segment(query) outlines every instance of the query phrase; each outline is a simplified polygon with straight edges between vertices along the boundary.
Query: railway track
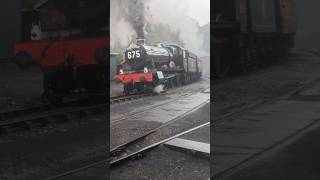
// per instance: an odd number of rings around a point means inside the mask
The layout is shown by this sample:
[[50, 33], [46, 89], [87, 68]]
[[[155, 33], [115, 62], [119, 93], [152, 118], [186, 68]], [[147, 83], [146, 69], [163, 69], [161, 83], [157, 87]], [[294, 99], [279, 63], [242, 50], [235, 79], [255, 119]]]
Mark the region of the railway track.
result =
[[[116, 104], [118, 103], [130, 101], [144, 98], [154, 96], [160, 95], [155, 93], [150, 92], [152, 93], [142, 93], [130, 95], [122, 95], [118, 96], [110, 97], [110, 104]], [[168, 88], [165, 92], [161, 94], [166, 94], [166, 92], [174, 90], [178, 88], [185, 87], [186, 85], [182, 86], [177, 86]], [[210, 81], [210, 75], [206, 75], [201, 78], [205, 79], [209, 79]], [[193, 82], [190, 84], [195, 83], [197, 82]]]
[[22, 108], [9, 111], [0, 112], [0, 122], [8, 119], [20, 117], [29, 115], [39, 113], [46, 111], [61, 109], [66, 107], [75, 106], [73, 107], [87, 105], [91, 105], [99, 103], [105, 103], [95, 99], [93, 100], [92, 100], [88, 98], [82, 98], [80, 99], [75, 99], [63, 102], [57, 105], [52, 104], [48, 103], [40, 105], [30, 107], [26, 108]]
[[[77, 174], [81, 174], [85, 171], [87, 172], [86, 177], [91, 171], [92, 175], [93, 175], [97, 173], [97, 169], [102, 169], [100, 168], [104, 166], [106, 168], [113, 167], [118, 164], [130, 159], [140, 154], [142, 154], [151, 150], [154, 148], [171, 140], [179, 137], [197, 130], [206, 126], [210, 126], [210, 122], [207, 122], [179, 133], [167, 138], [157, 142], [149, 145], [139, 150], [125, 156], [119, 159], [115, 160], [110, 159], [106, 159], [89, 164], [72, 170], [67, 171], [63, 173], [47, 178], [46, 180], [52, 180], [68, 178], [71, 179], [71, 177], [80, 177], [81, 175], [77, 176]], [[101, 177], [101, 179], [106, 178], [108, 177]], [[108, 172], [108, 169], [105, 169], [106, 172]]]
[[[134, 145], [138, 142], [142, 141], [143, 140], [147, 137], [155, 133], [164, 131], [177, 124], [173, 124], [175, 123], [179, 123], [179, 119], [180, 120], [198, 110], [209, 102], [210, 101], [207, 101], [195, 107], [189, 111], [183, 114], [182, 114], [174, 119], [163, 124], [151, 130], [144, 133], [138, 137], [135, 138], [126, 142], [126, 143], [113, 147], [110, 149], [111, 159], [111, 164], [115, 164], [116, 163], [121, 162], [125, 159], [129, 158], [131, 153], [132, 154], [136, 154], [136, 152], [139, 152], [142, 148], [143, 150], [143, 146], [147, 146], [145, 144], [141, 145], [137, 148]], [[157, 138], [158, 142], [164, 141], [160, 139], [164, 139], [167, 137], [172, 135], [167, 135], [164, 137]], [[130, 149], [130, 147], [134, 147], [133, 149]], [[172, 133], [170, 134], [175, 134], [173, 133]]]
[[[149, 110], [155, 109], [170, 103], [176, 101], [176, 99], [172, 99], [174, 100], [169, 100], [162, 103], [151, 105], [147, 107], [140, 111], [134, 112], [123, 113], [122, 116], [111, 121], [111, 124], [114, 124], [122, 121], [123, 120], [127, 119], [128, 116], [135, 116], [135, 115], [143, 113]], [[180, 97], [187, 97], [192, 95], [195, 93], [188, 93], [184, 94], [178, 96]]]
[[15, 129], [30, 129], [37, 126], [41, 126], [42, 127], [50, 123], [58, 122], [86, 116], [86, 115], [105, 111], [109, 106], [105, 103], [92, 104], [84, 105], [80, 105], [75, 101], [65, 103], [58, 107], [51, 105], [36, 106], [30, 108], [0, 113], [0, 133], [5, 133], [10, 132]]
[[[284, 147], [295, 141], [298, 137], [302, 137], [305, 133], [312, 129], [318, 124], [319, 124], [319, 120], [314, 121], [296, 132], [286, 137], [267, 148], [247, 158], [233, 166], [226, 169], [216, 174], [211, 178], [216, 179], [224, 179], [229, 177], [243, 169], [262, 159], [268, 155], [275, 152], [283, 147]], [[235, 110], [234, 111], [216, 118], [210, 126], [215, 127], [221, 123], [231, 118], [242, 114], [248, 111], [273, 102], [279, 100], [286, 99], [292, 97], [294, 97], [305, 90], [311, 87], [320, 81], [320, 77], [318, 76], [308, 81], [304, 84], [283, 96], [282, 97], [267, 101], [257, 101], [241, 109]]]
[[[67, 179], [76, 179], [83, 175], [80, 175], [79, 175], [80, 173], [83, 174], [84, 171], [87, 171], [86, 176], [94, 176], [98, 179], [108, 179], [107, 175], [108, 177], [109, 160], [107, 159], [99, 161], [93, 163], [82, 166], [78, 168], [74, 169], [58, 174], [51, 177], [46, 178], [46, 180]], [[106, 177], [97, 177], [97, 171], [105, 171]], [[104, 172], [100, 173], [103, 174], [103, 173]]]
[[[91, 111], [98, 111], [105, 110], [108, 108], [106, 103], [102, 102], [90, 102], [86, 100], [72, 100], [74, 101], [69, 101], [62, 103], [58, 105], [47, 104], [20, 109], [10, 111], [0, 112], [0, 133], [10, 131], [10, 129], [20, 127], [30, 127], [36, 124], [47, 124], [50, 122], [58, 120], [64, 120], [69, 119], [73, 116], [80, 115], [78, 116], [83, 116]], [[134, 95], [114, 97], [110, 98], [110, 102], [111, 104], [138, 99], [145, 97], [153, 96], [153, 94], [137, 94], [139, 95]]]
[[171, 140], [179, 137], [197, 130], [206, 126], [210, 125], [210, 121], [206, 123], [202, 124], [184, 131], [167, 138], [154, 143], [142, 148], [141, 148], [138, 150], [125, 155], [126, 156], [120, 156], [119, 158], [115, 158], [110, 160], [110, 166], [112, 167], [118, 165], [123, 162], [130, 159], [134, 158], [134, 157], [144, 153], [154, 148]]
[[243, 160], [231, 167], [226, 169], [221, 172], [218, 173], [213, 176], [213, 179], [216, 179], [221, 180], [229, 177], [248, 167], [253, 164], [274, 153], [293, 143], [298, 139], [302, 137], [311, 130], [313, 130], [317, 127], [319, 127], [319, 120], [316, 120], [294, 133], [288, 136], [277, 142], [265, 149]]
[[112, 97], [110, 97], [110, 104], [114, 104], [123, 102], [135, 100], [140, 99], [147, 97], [156, 96], [156, 94], [152, 93], [140, 93], [142, 94], [128, 95], [124, 95]]
[[[149, 145], [141, 149], [141, 148], [125, 156], [124, 157], [122, 153], [130, 146], [141, 141], [145, 138], [163, 128], [165, 128], [170, 125], [170, 124], [202, 107], [202, 105], [196, 107], [187, 113], [174, 119], [173, 120], [147, 132], [140, 136], [128, 142], [118, 146], [111, 149], [110, 152], [112, 158], [106, 159], [99, 161], [74, 169], [70, 170], [54, 176], [47, 178], [47, 180], [80, 178], [85, 171], [86, 176], [94, 176], [98, 170], [102, 167], [109, 168], [109, 166], [114, 166], [117, 164], [121, 163], [134, 157], [139, 154], [141, 154], [158, 146], [159, 145], [190, 132], [194, 131], [202, 127], [210, 124], [209, 122], [196, 127], [193, 127], [170, 137]], [[153, 95], [135, 95], [131, 97], [125, 96], [115, 97], [114, 99], [110, 98], [110, 104], [119, 103], [151, 96]], [[185, 94], [179, 95], [184, 97], [192, 95], [192, 94]], [[160, 105], [155, 105], [148, 108], [155, 108]], [[164, 103], [159, 104], [163, 105], [169, 102]], [[107, 169], [104, 170], [107, 172]], [[140, 113], [142, 112], [137, 112]]]

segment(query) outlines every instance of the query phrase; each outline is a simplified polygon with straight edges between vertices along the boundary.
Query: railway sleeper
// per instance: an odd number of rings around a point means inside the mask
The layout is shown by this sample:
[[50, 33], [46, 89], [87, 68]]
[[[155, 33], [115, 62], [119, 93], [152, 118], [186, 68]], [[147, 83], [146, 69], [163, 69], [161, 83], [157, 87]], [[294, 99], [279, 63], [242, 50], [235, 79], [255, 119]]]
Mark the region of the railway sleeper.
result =
[[9, 133], [13, 131], [12, 130], [10, 126], [1, 126], [0, 130], [1, 134]]
[[69, 114], [65, 113], [66, 114], [62, 114], [54, 116], [56, 119], [56, 121], [64, 122], [68, 120], [70, 120], [71, 116]]
[[86, 111], [80, 111], [76, 112], [71, 112], [66, 114], [66, 115], [68, 119], [66, 120], [71, 120], [76, 118], [80, 118], [88, 116], [88, 112]]

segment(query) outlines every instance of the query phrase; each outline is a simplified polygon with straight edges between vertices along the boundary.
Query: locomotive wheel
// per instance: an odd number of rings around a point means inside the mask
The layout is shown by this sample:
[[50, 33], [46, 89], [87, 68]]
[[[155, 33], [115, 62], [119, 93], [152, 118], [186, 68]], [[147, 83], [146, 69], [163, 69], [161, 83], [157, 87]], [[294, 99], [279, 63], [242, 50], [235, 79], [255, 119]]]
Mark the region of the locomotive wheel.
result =
[[107, 47], [100, 47], [96, 49], [95, 56], [96, 60], [98, 63], [99, 64], [104, 66], [108, 66], [109, 64], [108, 59], [107, 61], [109, 54], [108, 56], [108, 51]]
[[272, 63], [273, 63], [277, 61], [278, 61], [278, 55], [276, 46], [273, 44], [271, 44], [270, 48], [271, 60], [270, 58], [271, 62]]
[[20, 51], [22, 52], [17, 53], [15, 58], [14, 60], [18, 67], [22, 69], [27, 69], [29, 67], [33, 64], [34, 64], [33, 58], [32, 57], [30, 53], [29, 55], [29, 53], [25, 51]]
[[267, 66], [268, 56], [267, 51], [265, 47], [262, 47], [258, 50], [260, 50], [259, 53], [260, 51], [259, 57], [260, 55], [259, 60], [259, 67], [262, 68], [266, 66]]
[[63, 101], [63, 97], [55, 95], [54, 96], [54, 92], [51, 90], [45, 90], [45, 91], [42, 96], [43, 96], [43, 100], [45, 99], [49, 101], [51, 104], [56, 105], [60, 105]]
[[185, 81], [184, 79], [185, 83], [185, 84], [189, 84], [189, 75], [185, 75]]
[[47, 98], [50, 103], [55, 105], [59, 105], [63, 102], [63, 98], [58, 96], [53, 96], [49, 95]]
[[130, 93], [133, 89], [133, 85], [131, 84], [125, 84], [123, 87], [123, 92], [125, 95], [129, 95]]
[[181, 85], [181, 80], [180, 75], [177, 75], [176, 78], [176, 83], [179, 88]]
[[237, 75], [241, 74], [246, 73], [251, 70], [249, 66], [251, 58], [250, 49], [246, 47], [241, 47], [240, 50], [240, 56], [239, 54], [240, 58], [240, 63], [235, 66], [232, 67], [232, 75]]
[[252, 61], [251, 62], [252, 70], [255, 70], [259, 68], [259, 59], [260, 55], [259, 52], [259, 48], [257, 48], [253, 47], [251, 50], [251, 55], [252, 59], [251, 59]]
[[221, 53], [218, 52], [214, 53], [214, 58], [213, 65], [214, 69], [213, 69], [215, 77], [222, 78], [226, 76], [229, 72], [231, 65], [230, 59], [227, 57], [223, 57], [224, 53]]

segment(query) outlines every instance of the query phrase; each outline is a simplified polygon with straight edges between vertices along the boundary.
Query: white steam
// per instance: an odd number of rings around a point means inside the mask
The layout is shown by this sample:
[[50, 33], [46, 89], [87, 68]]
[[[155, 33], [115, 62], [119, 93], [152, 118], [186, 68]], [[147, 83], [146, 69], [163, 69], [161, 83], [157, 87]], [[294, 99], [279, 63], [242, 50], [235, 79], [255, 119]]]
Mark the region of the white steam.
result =
[[128, 46], [131, 40], [131, 37], [136, 33], [130, 24], [126, 19], [122, 12], [123, 8], [119, 6], [119, 3], [117, 2], [122, 0], [111, 0], [110, 5], [110, 36], [111, 50], [119, 48]]

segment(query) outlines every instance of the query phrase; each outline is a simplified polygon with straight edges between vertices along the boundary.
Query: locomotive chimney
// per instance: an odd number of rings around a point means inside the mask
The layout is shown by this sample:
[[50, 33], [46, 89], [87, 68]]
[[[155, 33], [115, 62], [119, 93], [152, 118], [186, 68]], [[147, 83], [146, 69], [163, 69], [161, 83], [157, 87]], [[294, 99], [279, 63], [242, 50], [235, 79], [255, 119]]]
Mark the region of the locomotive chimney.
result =
[[137, 44], [142, 45], [146, 44], [145, 43], [145, 39], [143, 38], [138, 38], [136, 39], [137, 43]]

